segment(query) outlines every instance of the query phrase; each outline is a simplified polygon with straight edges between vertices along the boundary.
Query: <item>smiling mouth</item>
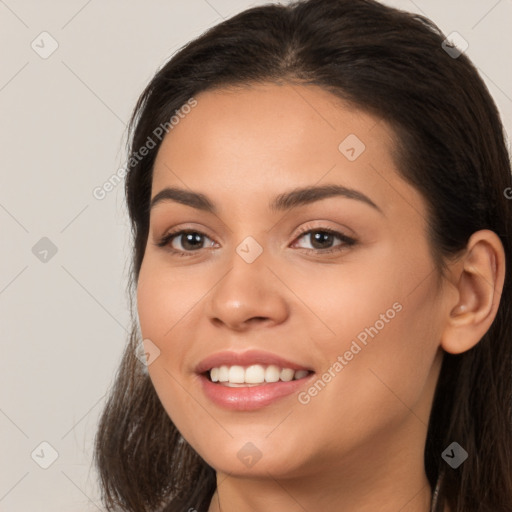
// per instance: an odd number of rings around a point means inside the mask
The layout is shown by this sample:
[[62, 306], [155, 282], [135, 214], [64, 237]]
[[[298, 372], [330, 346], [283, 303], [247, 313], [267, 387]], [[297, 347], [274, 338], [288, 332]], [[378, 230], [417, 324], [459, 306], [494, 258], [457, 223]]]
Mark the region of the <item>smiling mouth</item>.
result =
[[280, 382], [288, 382], [303, 379], [315, 372], [308, 370], [296, 370], [289, 368], [280, 367], [276, 365], [265, 365], [255, 364], [247, 366], [233, 365], [231, 366], [223, 365], [219, 367], [214, 367], [202, 374], [211, 382], [226, 387], [249, 387], [260, 386]]

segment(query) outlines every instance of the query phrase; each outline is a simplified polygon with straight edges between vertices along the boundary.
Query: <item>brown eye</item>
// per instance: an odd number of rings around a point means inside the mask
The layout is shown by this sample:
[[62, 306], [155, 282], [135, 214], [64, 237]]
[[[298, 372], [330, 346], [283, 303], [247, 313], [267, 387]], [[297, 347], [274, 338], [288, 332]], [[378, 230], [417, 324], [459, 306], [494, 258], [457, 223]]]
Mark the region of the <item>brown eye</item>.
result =
[[[324, 252], [333, 252], [355, 244], [357, 242], [352, 238], [348, 237], [336, 231], [325, 228], [318, 228], [316, 229], [311, 229], [302, 233], [297, 239], [298, 240], [303, 239], [301, 238], [309, 239], [310, 248], [306, 247], [301, 247], [309, 251]], [[338, 239], [339, 243], [335, 243], [336, 239]]]
[[157, 244], [157, 246], [162, 247], [168, 246], [172, 251], [179, 252], [193, 252], [203, 248], [204, 239], [212, 240], [211, 239], [201, 232], [190, 230], [182, 230], [169, 233], [162, 238]]

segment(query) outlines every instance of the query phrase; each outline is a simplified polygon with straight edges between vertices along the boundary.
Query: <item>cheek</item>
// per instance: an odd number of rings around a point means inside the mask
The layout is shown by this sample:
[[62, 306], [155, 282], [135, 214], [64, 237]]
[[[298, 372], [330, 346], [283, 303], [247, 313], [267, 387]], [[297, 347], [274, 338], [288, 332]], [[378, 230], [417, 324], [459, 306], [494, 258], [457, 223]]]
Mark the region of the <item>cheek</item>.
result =
[[306, 295], [308, 305], [316, 312], [330, 332], [318, 338], [318, 349], [331, 356], [349, 351], [353, 340], [358, 342], [365, 356], [375, 352], [377, 359], [390, 352], [398, 357], [403, 354], [413, 361], [420, 360], [424, 351], [432, 352], [432, 342], [438, 340], [433, 330], [435, 326], [435, 306], [438, 301], [435, 279], [427, 247], [422, 247], [420, 238], [417, 244], [381, 243], [378, 248], [361, 253], [347, 264], [333, 269], [332, 275], [309, 275], [304, 277], [301, 293], [310, 292]]
[[406, 247], [400, 248], [386, 247], [377, 255], [373, 252], [371, 260], [350, 267], [350, 271], [333, 267], [332, 278], [310, 275], [303, 277], [294, 289], [298, 295], [306, 297], [310, 310], [316, 312], [317, 318], [312, 315], [310, 337], [312, 350], [323, 363], [323, 371], [328, 373], [325, 378], [329, 382], [319, 391], [311, 390], [313, 395], [309, 403], [315, 411], [312, 415], [325, 415], [325, 410], [330, 410], [348, 429], [352, 425], [359, 425], [353, 433], [357, 436], [362, 432], [360, 422], [362, 415], [367, 418], [369, 430], [379, 429], [379, 422], [391, 421], [411, 413], [407, 407], [413, 407], [421, 401], [438, 348], [440, 336], [440, 324], [438, 312], [438, 292], [430, 259], [419, 252], [408, 254]]
[[361, 294], [358, 299], [342, 292], [338, 292], [336, 304], [343, 307], [330, 315], [332, 329], [336, 330], [337, 336], [317, 341], [317, 349], [322, 351], [325, 357], [325, 371], [335, 375], [325, 377], [330, 381], [309, 403], [311, 415], [321, 417], [328, 410], [333, 417], [332, 425], [343, 425], [347, 435], [355, 440], [398, 425], [414, 412], [424, 424], [428, 423], [429, 408], [425, 407], [432, 368], [439, 344], [439, 323], [436, 314], [436, 291], [432, 280], [426, 280], [412, 292], [402, 285], [404, 275], [398, 284], [394, 286], [389, 282], [374, 283], [370, 288], [360, 287]]
[[[183, 271], [168, 268], [150, 254], [141, 267], [137, 288], [137, 309], [143, 338], [151, 340], [159, 349], [159, 355], [148, 368], [151, 380], [158, 396], [168, 415], [180, 430], [193, 433], [195, 429], [189, 423], [190, 418], [197, 418], [199, 397], [194, 397], [189, 393], [190, 385], [184, 363], [190, 344], [186, 342], [189, 335], [192, 343], [196, 337], [193, 326], [190, 321], [196, 312], [200, 298], [204, 296], [207, 280], [211, 279], [211, 273], [206, 277], [191, 276], [191, 269]], [[207, 415], [202, 420], [206, 425], [209, 420]]]
[[[180, 374], [186, 343], [174, 341], [182, 326], [180, 320], [186, 319], [186, 314], [190, 307], [187, 298], [193, 291], [176, 283], [176, 273], [170, 272], [151, 264], [151, 261], [145, 261], [141, 269], [137, 289], [137, 306], [142, 338], [148, 339], [157, 347], [158, 355], [148, 367], [149, 374], [159, 398], [168, 412], [182, 406], [173, 402], [182, 395], [179, 384], [182, 378]], [[183, 337], [183, 330], [179, 336]]]
[[173, 336], [183, 322], [187, 322], [187, 316], [193, 309], [205, 292], [204, 287], [208, 284], [203, 276], [194, 276], [191, 268], [179, 269], [170, 268], [157, 256], [150, 254], [144, 260], [140, 271], [137, 289], [137, 308], [143, 336], [164, 344], [161, 350], [172, 341]]
[[360, 251], [347, 257], [341, 264], [305, 268], [303, 271], [284, 274], [283, 280], [290, 284], [295, 294], [305, 303], [304, 314], [297, 314], [295, 321], [305, 326], [312, 342], [312, 348], [324, 363], [334, 362], [337, 356], [350, 349], [352, 340], [358, 340], [363, 348], [365, 342], [384, 337], [390, 326], [400, 317], [405, 297], [410, 290], [404, 285], [403, 264], [397, 261], [396, 249], [382, 244], [378, 248]]

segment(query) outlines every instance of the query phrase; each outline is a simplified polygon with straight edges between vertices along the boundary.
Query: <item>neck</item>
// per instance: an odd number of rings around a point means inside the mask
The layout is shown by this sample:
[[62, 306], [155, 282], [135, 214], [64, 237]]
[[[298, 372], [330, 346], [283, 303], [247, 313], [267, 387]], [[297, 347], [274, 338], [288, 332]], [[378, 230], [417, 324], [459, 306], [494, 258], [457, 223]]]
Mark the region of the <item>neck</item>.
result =
[[370, 448], [345, 459], [342, 466], [331, 463], [318, 464], [312, 463], [307, 473], [290, 478], [282, 478], [266, 472], [253, 478], [233, 476], [217, 471], [217, 487], [208, 512], [275, 512], [283, 510], [290, 512], [303, 512], [309, 510], [364, 512], [398, 512], [430, 512], [432, 493], [423, 465], [423, 452], [416, 454], [416, 464], [411, 463], [411, 454], [397, 449], [392, 460]]

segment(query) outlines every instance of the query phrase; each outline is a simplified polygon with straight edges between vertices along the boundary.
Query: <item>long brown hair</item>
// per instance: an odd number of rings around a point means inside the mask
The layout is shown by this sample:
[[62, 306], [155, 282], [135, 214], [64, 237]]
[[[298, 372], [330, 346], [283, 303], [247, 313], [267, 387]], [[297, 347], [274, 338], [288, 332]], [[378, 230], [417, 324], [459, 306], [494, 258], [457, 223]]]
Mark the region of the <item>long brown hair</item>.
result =
[[[156, 74], [138, 100], [130, 124], [129, 156], [146, 144], [157, 126], [167, 123], [189, 99], [203, 91], [226, 86], [268, 82], [316, 84], [353, 105], [389, 122], [397, 135], [396, 161], [400, 175], [422, 193], [428, 204], [430, 242], [440, 274], [448, 257], [464, 249], [472, 232], [488, 228], [499, 235], [506, 252], [506, 277], [500, 305], [492, 327], [474, 348], [457, 356], [445, 353], [431, 413], [425, 449], [425, 469], [432, 488], [441, 474], [437, 511], [447, 502], [453, 512], [512, 512], [512, 201], [505, 198], [511, 186], [510, 160], [498, 111], [483, 81], [464, 53], [455, 58], [442, 43], [446, 36], [427, 18], [380, 5], [375, 0], [304, 0], [285, 5], [267, 5], [251, 8], [213, 27], [178, 51]], [[134, 512], [207, 510], [216, 487], [215, 472], [184, 440], [164, 410], [144, 369], [135, 355], [138, 335], [134, 318], [131, 335], [98, 428], [94, 457], [98, 469], [103, 499], [108, 509]], [[147, 240], [153, 163], [161, 141], [152, 136], [156, 146], [144, 158], [133, 160], [126, 178], [125, 189], [133, 236], [133, 255], [128, 286], [132, 303]], [[455, 440], [469, 453], [466, 461], [456, 469], [449, 468], [440, 455]]]

